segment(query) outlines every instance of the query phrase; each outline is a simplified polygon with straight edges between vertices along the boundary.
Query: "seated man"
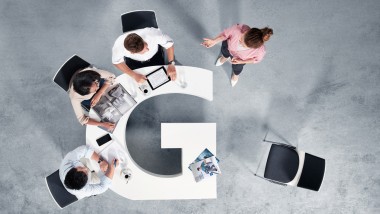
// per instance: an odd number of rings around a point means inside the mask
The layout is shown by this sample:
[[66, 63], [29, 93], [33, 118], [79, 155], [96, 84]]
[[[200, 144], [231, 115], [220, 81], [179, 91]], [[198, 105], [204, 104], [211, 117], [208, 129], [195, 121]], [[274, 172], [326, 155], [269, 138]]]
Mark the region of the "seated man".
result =
[[97, 104], [101, 97], [110, 85], [112, 85], [115, 79], [115, 75], [107, 71], [102, 70], [95, 68], [86, 68], [81, 70], [74, 74], [71, 80], [68, 93], [76, 116], [79, 122], [83, 125], [87, 124], [92, 125], [101, 126], [110, 131], [114, 129], [115, 125], [113, 123], [105, 122], [99, 122], [91, 118], [87, 115], [85, 115], [82, 109], [82, 105], [89, 109]]
[[174, 47], [172, 39], [168, 36], [162, 33], [160, 29], [154, 28], [145, 28], [127, 32], [117, 38], [112, 49], [112, 62], [118, 69], [134, 78], [138, 83], [142, 83], [146, 80], [145, 76], [134, 72], [133, 69], [155, 65], [162, 65], [166, 62], [161, 54], [159, 45], [165, 48], [166, 50], [169, 63], [167, 70], [171, 80], [176, 80], [176, 72], [174, 60]]
[[[67, 191], [74, 195], [79, 199], [83, 199], [82, 198], [100, 194], [104, 192], [110, 187], [114, 173], [115, 168], [118, 164], [118, 160], [114, 159], [113, 161], [108, 163], [104, 160], [91, 148], [87, 146], [83, 145], [68, 153], [62, 162], [59, 170], [60, 178], [65, 187]], [[101, 175], [98, 181], [94, 183], [94, 176], [89, 179], [89, 174], [91, 174], [88, 168], [91, 168], [90, 163], [90, 159], [94, 160], [99, 164], [100, 170], [106, 174]]]

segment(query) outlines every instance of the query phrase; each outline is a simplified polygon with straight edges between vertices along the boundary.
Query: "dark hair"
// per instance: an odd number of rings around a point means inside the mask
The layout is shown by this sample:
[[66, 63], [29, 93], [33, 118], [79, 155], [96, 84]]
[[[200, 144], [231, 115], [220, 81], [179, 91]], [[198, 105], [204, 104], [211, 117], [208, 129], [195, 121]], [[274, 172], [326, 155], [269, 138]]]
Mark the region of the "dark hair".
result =
[[131, 33], [125, 38], [124, 43], [124, 47], [129, 51], [132, 53], [137, 53], [143, 50], [144, 48], [144, 41], [140, 36], [135, 33]]
[[264, 37], [268, 35], [270, 36], [273, 35], [273, 30], [270, 28], [266, 27], [261, 29], [255, 28], [251, 28], [246, 34], [244, 39], [244, 43], [250, 48], [257, 48], [261, 47], [264, 43]]
[[79, 190], [85, 186], [87, 182], [88, 178], [87, 174], [85, 172], [81, 171], [77, 171], [76, 167], [69, 170], [69, 171], [66, 175], [64, 182], [65, 186], [70, 189]]
[[83, 96], [86, 95], [90, 93], [90, 89], [94, 81], [100, 81], [100, 74], [92, 70], [85, 70], [87, 71], [80, 72], [75, 75], [73, 81], [73, 87], [75, 91], [79, 94]]

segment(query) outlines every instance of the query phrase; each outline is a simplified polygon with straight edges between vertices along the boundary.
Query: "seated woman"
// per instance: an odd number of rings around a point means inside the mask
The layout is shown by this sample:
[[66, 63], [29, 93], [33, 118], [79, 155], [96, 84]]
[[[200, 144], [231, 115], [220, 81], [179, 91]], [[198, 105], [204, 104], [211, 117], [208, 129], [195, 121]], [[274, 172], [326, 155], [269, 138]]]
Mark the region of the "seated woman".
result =
[[75, 73], [70, 83], [69, 94], [74, 111], [79, 122], [83, 125], [92, 125], [101, 126], [108, 130], [113, 130], [115, 126], [113, 123], [105, 122], [99, 122], [95, 120], [84, 114], [82, 107], [82, 105], [88, 103], [88, 108], [95, 106], [98, 102], [103, 94], [107, 89], [111, 85], [112, 85], [115, 79], [115, 75], [109, 72], [95, 68], [86, 68]]

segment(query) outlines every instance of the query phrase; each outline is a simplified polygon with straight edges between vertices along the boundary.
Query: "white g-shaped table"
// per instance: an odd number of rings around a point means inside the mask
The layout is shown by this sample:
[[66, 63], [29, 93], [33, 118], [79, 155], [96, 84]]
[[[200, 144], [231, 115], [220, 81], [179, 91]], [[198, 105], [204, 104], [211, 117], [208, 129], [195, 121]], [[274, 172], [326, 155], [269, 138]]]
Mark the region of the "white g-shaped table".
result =
[[[137, 84], [128, 75], [124, 74], [117, 77], [116, 81], [124, 86], [131, 93], [131, 84], [137, 92], [136, 100], [137, 104], [120, 119], [112, 135], [113, 141], [99, 147], [95, 140], [107, 133], [103, 130], [95, 126], [87, 126], [86, 131], [86, 144], [92, 146], [98, 152], [104, 153], [108, 150], [118, 150], [123, 151], [127, 160], [127, 168], [131, 169], [132, 173], [132, 179], [127, 183], [120, 173], [121, 167], [117, 167], [113, 178], [111, 190], [126, 198], [133, 200], [159, 200], [182, 199], [194, 199], [217, 198], [217, 189], [216, 176], [209, 178], [197, 183], [195, 181], [191, 171], [187, 167], [206, 147], [216, 156], [216, 123], [161, 123], [161, 148], [182, 148], [182, 173], [171, 176], [158, 175], [147, 171], [136, 164], [129, 153], [125, 135], [126, 124], [131, 113], [142, 101], [158, 95], [175, 93], [193, 95], [211, 101], [213, 100], [213, 75], [212, 71], [194, 67], [184, 66], [176, 66], [178, 77], [179, 80], [181, 75], [185, 75], [187, 87], [183, 88], [179, 84], [178, 80], [172, 81], [145, 95], [137, 88]], [[135, 70], [136, 72], [146, 75], [160, 66], [153, 66]]]

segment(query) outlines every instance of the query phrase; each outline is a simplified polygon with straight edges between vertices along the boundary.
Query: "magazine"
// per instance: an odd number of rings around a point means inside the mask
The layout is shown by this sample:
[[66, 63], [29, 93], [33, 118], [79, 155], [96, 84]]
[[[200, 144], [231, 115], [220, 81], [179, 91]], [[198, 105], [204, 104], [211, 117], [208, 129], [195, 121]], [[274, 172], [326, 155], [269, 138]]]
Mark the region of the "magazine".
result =
[[121, 84], [117, 84], [111, 88], [102, 96], [97, 104], [92, 108], [101, 119], [102, 122], [106, 122], [117, 123], [121, 117], [137, 103], [125, 89]]
[[[195, 163], [210, 157], [214, 156], [207, 148], [191, 163]], [[217, 162], [219, 163], [219, 159], [216, 157], [215, 157]], [[190, 164], [188, 168], [191, 170], [190, 166]]]
[[192, 164], [190, 166], [191, 171], [192, 171], [196, 182], [198, 182], [206, 178], [208, 178], [221, 173], [219, 166], [215, 157], [216, 156], [211, 156], [213, 157], [210, 157]]

